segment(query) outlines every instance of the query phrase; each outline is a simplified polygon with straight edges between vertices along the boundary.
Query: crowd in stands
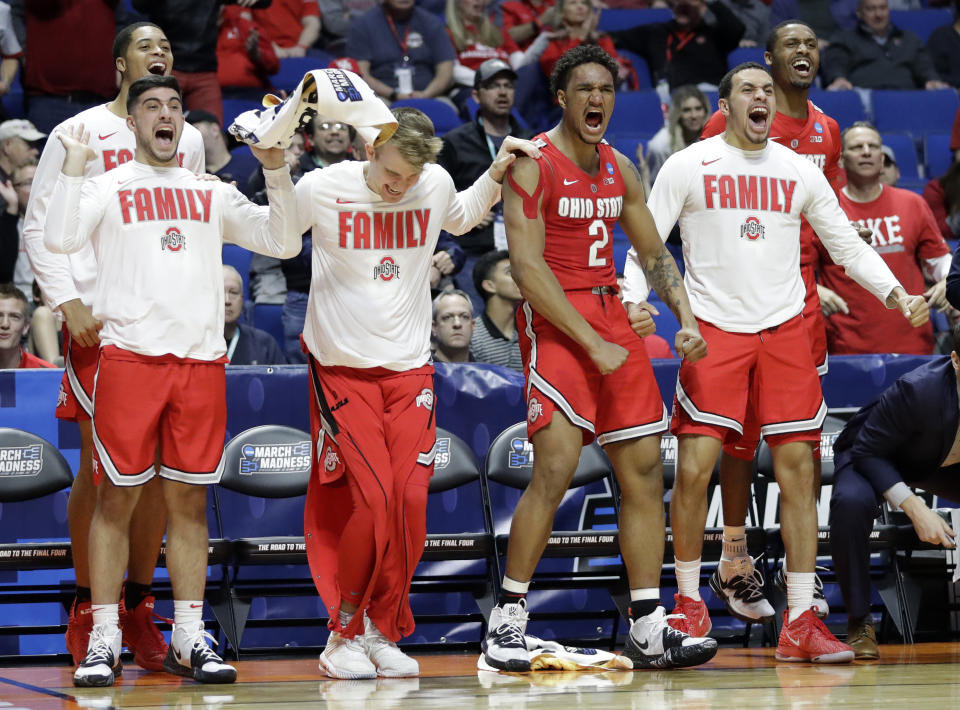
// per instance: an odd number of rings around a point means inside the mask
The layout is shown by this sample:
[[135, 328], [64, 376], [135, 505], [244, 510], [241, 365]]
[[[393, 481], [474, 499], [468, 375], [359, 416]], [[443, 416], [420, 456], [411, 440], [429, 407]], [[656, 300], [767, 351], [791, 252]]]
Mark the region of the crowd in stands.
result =
[[[168, 37], [189, 120], [203, 136], [207, 172], [234, 183], [254, 201], [264, 201], [264, 177], [247, 147], [236, 144], [225, 130], [238, 111], [256, 106], [266, 91], [282, 95], [310, 70], [334, 66], [358, 72], [386, 103], [409, 102], [433, 115], [453, 111], [461, 124], [443, 134], [444, 146], [438, 160], [462, 190], [485, 171], [507, 135], [529, 137], [550, 124], [558, 109], [548, 100], [547, 77], [563, 51], [582, 43], [597, 43], [619, 62], [621, 91], [655, 92], [660, 108], [652, 125], [637, 120], [636, 130], [608, 134], [608, 140], [636, 161], [648, 192], [666, 158], [696, 141], [716, 106], [716, 85], [729, 66], [747, 58], [762, 62], [769, 29], [792, 16], [811, 24], [820, 39], [820, 70], [815, 87], [828, 115], [831, 95], [853, 94], [863, 117], [871, 117], [871, 90], [924, 90], [954, 96], [960, 85], [960, 0], [578, 0], [184, 0], [76, 0], [70, 3], [11, 0], [0, 5], [0, 283], [13, 283], [26, 300], [22, 338], [29, 352], [61, 365], [56, 317], [43, 303], [19, 242], [39, 147], [59, 122], [116, 94], [110, 43], [117, 27], [142, 18], [158, 23]], [[498, 204], [478, 227], [457, 239], [442, 234], [431, 273], [437, 360], [480, 360], [520, 369], [513, 313], [520, 297], [510, 277], [503, 220]], [[918, 250], [891, 248], [906, 226], [871, 224], [879, 252], [911, 264], [910, 276], [938, 289], [960, 234], [960, 112], [935, 116], [937, 144], [926, 134], [910, 133], [905, 153], [882, 132], [866, 169], [845, 147], [843, 167], [872, 193], [899, 185], [923, 196], [909, 203]], [[235, 262], [226, 289], [241, 293], [239, 308], [229, 309], [225, 330], [233, 363], [304, 362], [300, 344], [310, 275], [311, 241], [307, 233], [300, 256], [284, 261], [258, 255]], [[317, 117], [285, 152], [294, 178], [341, 160], [366, 160], [364, 144], [350, 125]], [[833, 295], [824, 299], [833, 352], [852, 352], [844, 335], [864, 314], [850, 312], [849, 290], [833, 275], [826, 258], [822, 272]], [[944, 315], [937, 323], [943, 333], [960, 315], [948, 306], [941, 290], [931, 296]], [[932, 352], [936, 341], [932, 330], [910, 346], [910, 352]], [[671, 356], [670, 347], [651, 339], [648, 348], [652, 356]], [[866, 349], [907, 351], [892, 338]], [[934, 16], [941, 24], [916, 31], [919, 19]], [[842, 130], [854, 123], [836, 116]], [[669, 243], [680, 244], [677, 229]]]

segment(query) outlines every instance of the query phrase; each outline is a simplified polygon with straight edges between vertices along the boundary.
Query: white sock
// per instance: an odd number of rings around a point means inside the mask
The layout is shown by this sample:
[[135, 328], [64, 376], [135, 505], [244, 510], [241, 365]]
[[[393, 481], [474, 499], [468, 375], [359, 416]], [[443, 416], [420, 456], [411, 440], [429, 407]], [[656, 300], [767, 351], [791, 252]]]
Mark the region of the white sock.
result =
[[505, 575], [502, 580], [501, 589], [512, 594], [525, 595], [529, 591], [530, 581], [524, 582], [520, 582]]
[[690, 561], [675, 560], [675, 568], [678, 585], [678, 593], [695, 601], [701, 601], [699, 589], [701, 558]]
[[119, 626], [119, 602], [112, 604], [91, 604], [94, 625], [105, 624], [112, 629], [117, 629]]
[[788, 617], [788, 623], [792, 623], [813, 605], [813, 598], [815, 586], [815, 572], [792, 572], [786, 571], [787, 591], [787, 600], [789, 612]]
[[653, 599], [660, 600], [660, 590], [658, 586], [657, 588], [644, 588], [630, 589], [630, 601], [640, 601]]
[[174, 622], [175, 626], [180, 627], [186, 632], [192, 632], [198, 630], [202, 622], [202, 618], [203, 604], [202, 600], [174, 600]]
[[722, 549], [721, 561], [732, 561], [736, 558], [746, 556], [747, 554], [745, 531], [745, 526], [729, 526], [725, 525], [723, 528]]

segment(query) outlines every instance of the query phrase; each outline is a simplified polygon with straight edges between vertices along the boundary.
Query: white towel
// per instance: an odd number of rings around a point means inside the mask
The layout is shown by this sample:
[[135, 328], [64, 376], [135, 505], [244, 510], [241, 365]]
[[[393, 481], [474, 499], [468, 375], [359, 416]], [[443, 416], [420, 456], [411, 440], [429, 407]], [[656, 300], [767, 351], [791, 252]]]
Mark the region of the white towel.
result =
[[246, 111], [239, 115], [228, 128], [229, 132], [243, 142], [263, 148], [277, 147], [285, 148], [290, 145], [295, 130], [308, 122], [315, 115], [352, 125], [367, 143], [377, 146], [387, 141], [396, 130], [398, 124], [389, 109], [375, 94], [361, 77], [352, 72], [334, 68], [308, 71], [295, 90], [284, 101], [269, 93], [262, 101], [265, 108]]

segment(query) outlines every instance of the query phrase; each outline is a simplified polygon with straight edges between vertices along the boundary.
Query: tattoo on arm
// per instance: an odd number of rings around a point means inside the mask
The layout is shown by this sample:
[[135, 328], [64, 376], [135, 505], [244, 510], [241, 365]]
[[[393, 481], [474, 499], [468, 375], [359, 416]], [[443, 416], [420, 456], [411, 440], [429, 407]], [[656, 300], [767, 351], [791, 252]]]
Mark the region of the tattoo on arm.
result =
[[683, 285], [682, 278], [671, 255], [664, 245], [657, 256], [646, 259], [642, 266], [648, 282], [653, 289], [670, 308], [673, 313], [679, 318], [679, 310], [680, 296], [683, 292]]
[[640, 187], [641, 193], [643, 197], [645, 201], [647, 196], [644, 180], [636, 164], [633, 163], [633, 161], [628, 161], [632, 172], [638, 183]]

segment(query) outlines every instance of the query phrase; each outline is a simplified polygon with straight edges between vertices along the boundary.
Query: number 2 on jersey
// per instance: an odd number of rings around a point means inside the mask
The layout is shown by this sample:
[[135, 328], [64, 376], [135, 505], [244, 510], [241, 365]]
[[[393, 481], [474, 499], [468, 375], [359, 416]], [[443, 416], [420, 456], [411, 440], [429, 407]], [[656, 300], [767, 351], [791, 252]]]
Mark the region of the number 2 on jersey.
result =
[[608, 244], [609, 239], [609, 235], [604, 221], [599, 219], [592, 222], [588, 229], [588, 234], [593, 237], [599, 236], [600, 238], [590, 244], [588, 266], [593, 267], [600, 267], [608, 265], [606, 257], [599, 256], [599, 252]]

